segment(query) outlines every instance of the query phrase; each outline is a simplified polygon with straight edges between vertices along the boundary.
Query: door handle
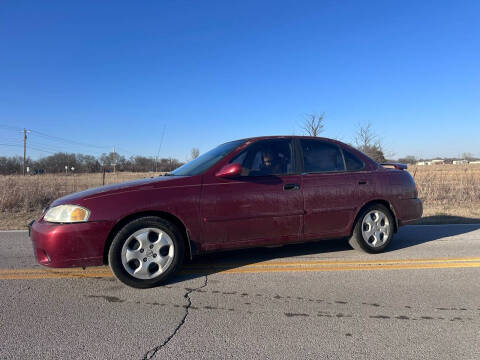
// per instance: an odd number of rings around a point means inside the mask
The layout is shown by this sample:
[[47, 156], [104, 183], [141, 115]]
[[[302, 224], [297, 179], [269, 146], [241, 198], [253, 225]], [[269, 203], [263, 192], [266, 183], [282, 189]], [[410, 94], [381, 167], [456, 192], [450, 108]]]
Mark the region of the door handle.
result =
[[301, 187], [297, 184], [285, 184], [283, 188], [284, 188], [285, 191], [295, 190], [299, 190], [300, 188]]

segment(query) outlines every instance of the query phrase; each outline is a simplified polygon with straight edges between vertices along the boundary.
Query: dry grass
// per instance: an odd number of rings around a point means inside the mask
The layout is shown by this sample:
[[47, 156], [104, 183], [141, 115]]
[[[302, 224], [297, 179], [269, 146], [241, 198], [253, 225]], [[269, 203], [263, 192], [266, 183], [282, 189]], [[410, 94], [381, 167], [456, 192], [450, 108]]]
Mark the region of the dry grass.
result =
[[[480, 166], [470, 165], [437, 165], [433, 166], [413, 166], [408, 169], [416, 181], [419, 191], [419, 196], [422, 200], [424, 205], [424, 217], [420, 223], [443, 223], [448, 222], [465, 223], [480, 222]], [[38, 216], [42, 208], [49, 204], [52, 200], [69, 193], [103, 185], [103, 174], [79, 174], [74, 176], [52, 175], [38, 176], [0, 176], [0, 229], [20, 229], [25, 228], [28, 221]], [[158, 173], [106, 173], [105, 184], [117, 183], [135, 179], [156, 176]]]
[[443, 222], [467, 223], [480, 222], [480, 166], [476, 165], [434, 165], [430, 166], [411, 166], [409, 169], [417, 184], [419, 192], [419, 197], [422, 199], [424, 207], [424, 214], [421, 223], [439, 223]]
[[100, 186], [104, 183], [109, 184], [123, 182], [131, 180], [155, 176], [159, 175], [159, 173], [109, 173], [105, 174], [105, 182], [102, 173], [81, 174], [68, 176], [57, 174], [53, 174], [34, 176], [0, 176], [0, 230], [9, 229], [24, 229], [29, 221], [39, 216], [42, 209], [55, 199], [70, 193]]

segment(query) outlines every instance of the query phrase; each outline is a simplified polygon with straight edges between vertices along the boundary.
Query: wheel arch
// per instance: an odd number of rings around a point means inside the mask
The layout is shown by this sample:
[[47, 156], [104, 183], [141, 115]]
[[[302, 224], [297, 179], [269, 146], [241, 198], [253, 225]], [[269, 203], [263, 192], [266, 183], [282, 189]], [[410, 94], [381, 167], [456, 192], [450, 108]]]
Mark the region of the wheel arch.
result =
[[193, 255], [192, 246], [188, 230], [184, 224], [179, 218], [172, 214], [167, 212], [159, 211], [145, 211], [127, 215], [115, 224], [109, 233], [105, 242], [103, 253], [103, 262], [106, 266], [108, 263], [108, 253], [111, 245], [116, 234], [128, 223], [136, 219], [143, 217], [150, 216], [154, 216], [162, 218], [169, 221], [175, 225], [179, 230], [182, 233], [185, 245], [186, 252], [185, 253], [185, 257], [192, 259]]
[[396, 233], [398, 230], [399, 225], [398, 224], [398, 220], [396, 212], [393, 206], [389, 201], [382, 199], [375, 199], [367, 202], [361, 206], [357, 212], [354, 220], [351, 227], [350, 235], [352, 235], [353, 231], [362, 211], [369, 206], [373, 205], [374, 204], [380, 204], [384, 206], [390, 211], [392, 216], [394, 220], [394, 232]]

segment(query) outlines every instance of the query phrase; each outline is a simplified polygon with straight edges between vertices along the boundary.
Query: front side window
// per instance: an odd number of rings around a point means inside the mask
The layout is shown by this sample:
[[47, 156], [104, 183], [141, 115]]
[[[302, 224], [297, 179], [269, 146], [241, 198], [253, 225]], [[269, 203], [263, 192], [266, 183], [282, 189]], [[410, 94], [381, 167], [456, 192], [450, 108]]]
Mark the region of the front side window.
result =
[[345, 169], [342, 155], [339, 147], [335, 144], [317, 140], [305, 139], [300, 140], [303, 153], [304, 167], [304, 172], [307, 173], [329, 172], [336, 171], [344, 171]]
[[264, 140], [253, 144], [230, 161], [230, 163], [238, 163], [242, 165], [242, 176], [255, 176], [284, 175], [294, 173], [292, 151], [292, 143], [290, 140], [282, 139], [275, 139], [273, 140]]

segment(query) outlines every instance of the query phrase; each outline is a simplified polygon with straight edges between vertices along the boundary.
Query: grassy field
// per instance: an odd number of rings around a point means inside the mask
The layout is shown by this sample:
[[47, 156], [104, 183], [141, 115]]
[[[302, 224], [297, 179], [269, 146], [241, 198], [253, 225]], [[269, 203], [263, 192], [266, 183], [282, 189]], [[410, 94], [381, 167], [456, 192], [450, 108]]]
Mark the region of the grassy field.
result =
[[447, 165], [415, 166], [410, 166], [408, 170], [414, 178], [417, 184], [419, 192], [419, 197], [423, 200], [424, 210], [423, 218], [419, 223], [480, 223], [480, 165]]
[[155, 176], [157, 176], [161, 173], [146, 173], [119, 172], [115, 173], [106, 173], [103, 179], [103, 173], [93, 173], [70, 175], [56, 174], [52, 174], [33, 176], [0, 176], [0, 230], [11, 229], [24, 229], [29, 221], [38, 217], [42, 209], [46, 206], [53, 200], [67, 194], [99, 186]]
[[[43, 208], [53, 200], [63, 195], [93, 187], [141, 178], [156, 176], [159, 173], [107, 173], [104, 180], [102, 173], [92, 174], [63, 175], [19, 176], [0, 176], [0, 229], [24, 229], [29, 221], [37, 217]], [[413, 166], [408, 168], [415, 180], [419, 190], [419, 196], [422, 200], [424, 205], [424, 216], [420, 222], [425, 224], [440, 223], [480, 223], [480, 165], [436, 165], [432, 166]]]

